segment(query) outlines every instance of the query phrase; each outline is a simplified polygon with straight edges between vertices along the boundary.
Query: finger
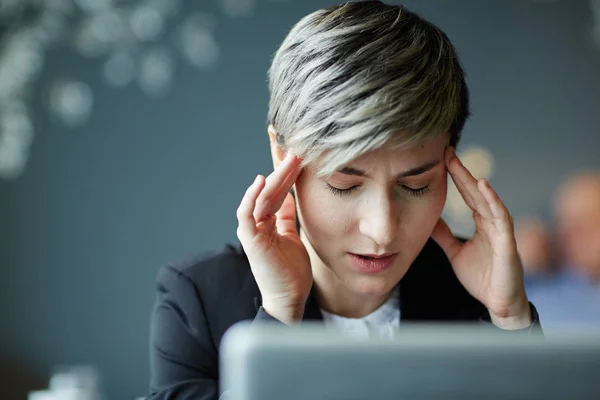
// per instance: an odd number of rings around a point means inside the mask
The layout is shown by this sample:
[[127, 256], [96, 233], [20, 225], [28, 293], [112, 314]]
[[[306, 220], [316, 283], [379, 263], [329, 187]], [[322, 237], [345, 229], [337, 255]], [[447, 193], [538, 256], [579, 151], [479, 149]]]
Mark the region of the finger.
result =
[[[284, 188], [282, 187], [287, 178], [297, 167], [301, 163], [301, 159], [289, 153], [282, 162], [266, 179], [265, 187], [258, 197], [254, 211], [254, 216], [256, 221], [259, 222], [267, 216], [274, 213], [273, 208], [273, 201], [275, 196]], [[288, 192], [292, 185], [285, 191]]]
[[[266, 199], [262, 204], [260, 208], [259, 207], [255, 208], [254, 215], [257, 221], [259, 222], [268, 216], [274, 214], [278, 211], [297, 179], [302, 170], [301, 166], [301, 159], [300, 162], [294, 162], [295, 167], [288, 175], [284, 177], [283, 181], [278, 180], [277, 182], [273, 181], [272, 183], [279, 186], [275, 192], [275, 190], [271, 191], [271, 197]], [[267, 184], [269, 184], [269, 178], [267, 178]], [[259, 201], [261, 200], [259, 196]]]
[[457, 180], [451, 173], [450, 176], [451, 177], [454, 184], [462, 198], [464, 200], [466, 204], [472, 211], [476, 212], [477, 207], [472, 197], [465, 189]]
[[486, 219], [492, 219], [493, 215], [487, 202], [478, 188], [478, 181], [462, 163], [455, 153], [454, 149], [448, 149], [447, 158], [447, 168], [459, 192], [469, 207], [474, 211], [476, 211]]
[[446, 151], [446, 158], [445, 158], [447, 170], [459, 193], [469, 208], [473, 211], [476, 209], [476, 205], [472, 197], [468, 192], [464, 186], [460, 182], [454, 174], [451, 164], [454, 160], [452, 159], [457, 158], [455, 152], [453, 148], [449, 146]]
[[236, 215], [238, 220], [237, 237], [243, 242], [250, 239], [256, 235], [256, 221], [253, 215], [253, 213], [255, 206], [256, 200], [264, 186], [265, 180], [262, 175], [258, 175], [253, 183], [246, 191], [236, 212]]
[[480, 214], [475, 211], [473, 211], [472, 216], [475, 223], [476, 228], [483, 228], [483, 219]]
[[434, 229], [431, 237], [435, 240], [442, 249], [450, 261], [452, 261], [457, 253], [459, 252], [463, 244], [454, 236], [449, 227], [444, 220], [440, 218], [437, 223]]
[[289, 195], [292, 188], [298, 177], [302, 171], [299, 163], [295, 170], [287, 176], [281, 187], [280, 191], [276, 194], [271, 202], [272, 204], [271, 211], [276, 213], [281, 207], [288, 195]]
[[282, 235], [291, 234], [297, 234], [296, 227], [296, 218], [297, 218], [295, 205], [295, 201], [291, 193], [287, 192], [287, 194], [280, 208], [275, 215], [276, 215], [276, 224], [277, 232]]
[[496, 228], [501, 232], [510, 234], [514, 234], [514, 223], [507, 208], [501, 200], [497, 193], [490, 185], [486, 179], [482, 179], [478, 185], [481, 192], [487, 202], [492, 214], [494, 218]]

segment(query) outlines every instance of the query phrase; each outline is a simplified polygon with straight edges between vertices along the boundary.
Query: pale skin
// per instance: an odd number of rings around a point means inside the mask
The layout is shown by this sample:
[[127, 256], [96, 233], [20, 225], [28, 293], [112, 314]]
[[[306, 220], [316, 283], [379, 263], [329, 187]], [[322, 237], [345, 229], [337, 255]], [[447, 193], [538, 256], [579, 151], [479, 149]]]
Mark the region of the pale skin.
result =
[[[493, 324], [504, 329], [520, 329], [530, 326], [532, 317], [524, 287], [522, 266], [517, 252], [512, 217], [487, 180], [476, 180], [455, 155], [453, 148], [447, 145], [447, 137], [442, 137], [409, 149], [381, 149], [365, 154], [347, 165], [353, 173], [338, 172], [329, 177], [319, 178], [309, 166], [302, 170], [300, 158], [286, 152], [277, 145], [271, 127], [270, 132], [274, 171], [266, 178], [260, 175], [247, 190], [237, 211], [238, 223], [237, 235], [243, 246], [262, 296], [264, 310], [285, 324], [292, 324], [302, 319], [305, 303], [314, 284], [319, 305], [328, 311], [351, 318], [367, 315], [381, 305], [406, 272], [430, 236], [440, 245], [448, 257], [459, 280], [468, 292], [488, 308]], [[477, 227], [474, 236], [464, 244], [458, 241], [440, 216], [445, 202], [447, 177], [448, 172], [471, 210]], [[399, 254], [393, 267], [379, 274], [362, 274], [349, 267], [348, 256], [349, 252], [372, 254], [391, 252]], [[345, 191], [343, 195], [333, 194], [326, 185]], [[300, 218], [302, 228], [299, 234], [296, 230], [296, 218]], [[293, 198], [289, 192], [295, 189], [298, 212]]]

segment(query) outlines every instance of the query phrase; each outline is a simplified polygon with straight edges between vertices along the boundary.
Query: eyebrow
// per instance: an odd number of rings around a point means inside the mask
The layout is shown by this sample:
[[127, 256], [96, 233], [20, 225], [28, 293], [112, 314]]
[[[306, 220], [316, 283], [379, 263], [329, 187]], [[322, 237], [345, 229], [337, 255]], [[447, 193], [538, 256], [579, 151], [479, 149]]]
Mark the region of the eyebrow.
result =
[[[420, 175], [432, 169], [436, 166], [441, 163], [441, 159], [436, 161], [430, 162], [414, 168], [412, 168], [397, 175], [396, 179]], [[350, 167], [344, 167], [336, 172], [347, 175], [364, 177], [371, 178], [366, 172], [356, 168]]]

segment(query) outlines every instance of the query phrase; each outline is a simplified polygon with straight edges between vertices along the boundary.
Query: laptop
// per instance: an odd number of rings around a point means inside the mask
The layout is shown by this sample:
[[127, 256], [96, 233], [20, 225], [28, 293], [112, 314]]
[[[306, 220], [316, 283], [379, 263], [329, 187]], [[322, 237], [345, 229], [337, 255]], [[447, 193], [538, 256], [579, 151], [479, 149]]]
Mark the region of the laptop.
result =
[[227, 331], [221, 344], [220, 359], [221, 391], [225, 400], [300, 400], [429, 399], [600, 399], [600, 330], [568, 331], [544, 338], [540, 335], [527, 336], [473, 325], [448, 325], [404, 324], [393, 339], [381, 339], [362, 341], [342, 336], [336, 331], [321, 324], [303, 324], [292, 327], [273, 324], [254, 325], [241, 322]]

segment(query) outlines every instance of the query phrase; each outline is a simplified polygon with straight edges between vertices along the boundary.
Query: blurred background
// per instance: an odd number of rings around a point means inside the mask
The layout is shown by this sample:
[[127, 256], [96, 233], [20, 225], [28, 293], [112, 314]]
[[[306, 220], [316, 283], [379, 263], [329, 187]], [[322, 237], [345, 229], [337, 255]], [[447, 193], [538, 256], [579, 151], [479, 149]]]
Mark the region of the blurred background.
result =
[[[29, 390], [47, 388], [49, 378], [60, 365], [88, 365], [94, 367], [106, 399], [131, 399], [146, 394], [148, 375], [148, 327], [157, 269], [165, 262], [199, 251], [219, 248], [226, 242], [237, 242], [235, 211], [242, 194], [257, 173], [268, 174], [271, 168], [266, 122], [268, 98], [266, 75], [272, 55], [293, 24], [312, 10], [336, 3], [319, 0], [1, 0], [0, 5], [0, 333], [0, 399], [25, 399]], [[455, 43], [465, 67], [472, 96], [472, 117], [465, 128], [459, 154], [478, 177], [489, 177], [519, 224], [520, 251], [531, 255], [526, 264], [552, 265], [530, 271], [555, 271], [574, 262], [550, 253], [565, 236], [583, 230], [560, 223], [558, 195], [566, 179], [582, 171], [600, 170], [600, 0], [459, 0], [407, 0], [402, 3], [441, 27]], [[469, 235], [472, 215], [452, 189], [444, 215], [456, 233]], [[584, 245], [600, 258], [600, 236], [600, 213], [596, 215]], [[600, 285], [590, 290], [586, 301], [600, 300]], [[586, 191], [590, 210], [600, 204]]]

